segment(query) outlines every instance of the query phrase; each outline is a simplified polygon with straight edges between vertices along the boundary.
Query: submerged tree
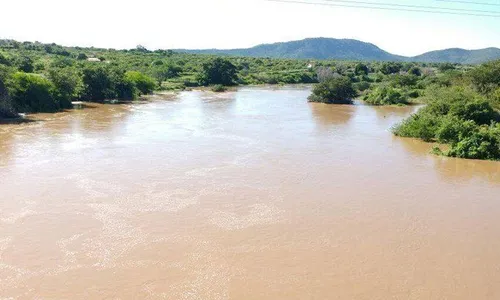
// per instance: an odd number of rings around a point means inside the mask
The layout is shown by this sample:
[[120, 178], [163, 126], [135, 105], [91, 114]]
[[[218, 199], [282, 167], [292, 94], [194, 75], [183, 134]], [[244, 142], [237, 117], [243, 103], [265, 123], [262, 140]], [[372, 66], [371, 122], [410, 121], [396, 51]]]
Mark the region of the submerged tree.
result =
[[319, 102], [331, 104], [351, 104], [353, 98], [357, 96], [357, 94], [352, 84], [351, 80], [347, 77], [333, 77], [335, 78], [330, 78], [323, 82], [318, 84], [313, 88], [312, 95], [308, 98], [310, 102]]

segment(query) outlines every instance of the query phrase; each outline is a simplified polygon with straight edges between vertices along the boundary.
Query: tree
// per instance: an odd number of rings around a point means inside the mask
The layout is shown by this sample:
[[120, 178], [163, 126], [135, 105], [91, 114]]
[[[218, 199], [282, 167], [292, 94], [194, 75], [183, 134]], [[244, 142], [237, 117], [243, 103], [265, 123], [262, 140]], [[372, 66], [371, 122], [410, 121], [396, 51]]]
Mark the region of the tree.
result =
[[390, 62], [386, 62], [384, 63], [383, 63], [380, 69], [381, 72], [386, 75], [392, 74], [399, 73], [402, 67], [403, 66], [399, 63]]
[[236, 66], [226, 59], [222, 58], [216, 58], [207, 62], [202, 65], [202, 69], [198, 77], [199, 84], [206, 85], [218, 84], [227, 85], [233, 85], [237, 78], [237, 70]]
[[473, 84], [478, 91], [484, 94], [490, 93], [494, 91], [500, 87], [500, 60], [480, 65], [482, 66], [477, 67], [469, 72], [469, 76]]
[[10, 69], [0, 65], [0, 118], [14, 118], [18, 116], [11, 99], [8, 93], [6, 83], [7, 79], [10, 75]]
[[78, 72], [74, 69], [70, 68], [54, 68], [49, 71], [49, 78], [55, 86], [55, 90], [54, 95], [60, 104], [61, 108], [70, 108], [72, 100], [77, 99], [80, 97], [83, 91], [83, 83], [82, 78]]
[[4, 54], [0, 52], [0, 65], [10, 66], [11, 65], [10, 61]]
[[172, 78], [178, 77], [180, 73], [183, 69], [178, 66], [172, 65], [166, 65], [162, 63], [161, 65], [157, 65], [157, 66], [154, 71], [154, 77], [157, 79], [159, 87], [165, 80]]
[[141, 94], [149, 94], [153, 92], [156, 86], [154, 79], [144, 74], [137, 71], [129, 71], [125, 73], [125, 80], [134, 84], [135, 86]]
[[369, 71], [369, 69], [366, 65], [362, 63], [358, 63], [355, 68], [355, 74], [359, 76], [360, 75], [368, 75]]
[[83, 69], [83, 77], [84, 89], [83, 96], [85, 100], [96, 101], [101, 101], [105, 99], [115, 98], [116, 94], [114, 87], [115, 83], [113, 81], [112, 75], [109, 69], [99, 66], [88, 66]]
[[442, 72], [447, 72], [445, 71], [453, 70], [455, 69], [455, 65], [451, 63], [442, 63], [438, 65], [438, 70]]
[[378, 87], [367, 95], [364, 100], [369, 104], [376, 105], [392, 105], [397, 104], [399, 105], [404, 104], [408, 104], [408, 96], [400, 90], [391, 87], [381, 86], [383, 87]]
[[318, 82], [323, 82], [330, 78], [335, 77], [340, 77], [341, 75], [337, 73], [336, 73], [329, 67], [318, 67], [316, 70], [316, 74]]
[[88, 57], [87, 56], [85, 53], [79, 53], [77, 57], [78, 60], [87, 60]]
[[28, 56], [25, 56], [21, 57], [18, 63], [18, 69], [21, 71], [28, 73], [32, 73], [34, 70], [33, 60]]
[[416, 66], [411, 67], [408, 71], [408, 74], [417, 76], [421, 76], [422, 73], [420, 68]]
[[40, 75], [21, 72], [13, 73], [13, 75], [8, 85], [8, 91], [16, 110], [20, 112], [53, 112], [59, 110], [61, 107], [55, 98], [53, 93], [55, 88], [52, 82]]
[[323, 82], [316, 85], [313, 89], [312, 95], [309, 97], [309, 101], [314, 102], [321, 102], [331, 104], [348, 104], [352, 103], [352, 99], [357, 96], [357, 94], [352, 84], [351, 80], [347, 77], [336, 77], [334, 78], [330, 78]]

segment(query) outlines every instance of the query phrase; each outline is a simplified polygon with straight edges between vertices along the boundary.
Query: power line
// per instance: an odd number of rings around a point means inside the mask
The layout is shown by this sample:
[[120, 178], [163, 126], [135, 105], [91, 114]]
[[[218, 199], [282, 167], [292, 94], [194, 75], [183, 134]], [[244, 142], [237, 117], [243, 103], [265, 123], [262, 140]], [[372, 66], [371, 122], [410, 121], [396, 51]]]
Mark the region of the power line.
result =
[[338, 4], [330, 3], [310, 2], [295, 0], [266, 0], [264, 1], [272, 2], [285, 3], [300, 4], [317, 5], [337, 7], [356, 8], [369, 9], [384, 10], [393, 11], [414, 12], [418, 12], [439, 14], [460, 15], [469, 16], [490, 17], [499, 18], [500, 15], [488, 14], [480, 14], [461, 12], [441, 11], [435, 10], [413, 9], [394, 8], [388, 7], [370, 6], [358, 5]]
[[469, 4], [478, 5], [495, 6], [500, 6], [500, 3], [493, 3], [481, 2], [469, 1], [451, 0], [435, 0], [441, 2], [456, 3]]
[[438, 10], [448, 10], [461, 12], [478, 13], [489, 13], [500, 14], [500, 11], [478, 10], [474, 9], [452, 8], [433, 6], [411, 5], [403, 4], [376, 2], [372, 2], [352, 0], [320, 0], [327, 2], [335, 2], [352, 4], [375, 5], [388, 6], [395, 7], [410, 8]]

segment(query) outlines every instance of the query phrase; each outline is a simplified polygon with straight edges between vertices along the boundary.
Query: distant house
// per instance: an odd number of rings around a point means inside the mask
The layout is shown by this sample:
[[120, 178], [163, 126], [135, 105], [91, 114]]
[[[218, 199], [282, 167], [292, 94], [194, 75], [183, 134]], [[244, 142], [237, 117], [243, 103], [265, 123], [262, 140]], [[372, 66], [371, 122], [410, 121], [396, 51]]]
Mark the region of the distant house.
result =
[[98, 58], [94, 57], [89, 57], [91, 58], [87, 58], [87, 61], [92, 62], [98, 62], [102, 61]]

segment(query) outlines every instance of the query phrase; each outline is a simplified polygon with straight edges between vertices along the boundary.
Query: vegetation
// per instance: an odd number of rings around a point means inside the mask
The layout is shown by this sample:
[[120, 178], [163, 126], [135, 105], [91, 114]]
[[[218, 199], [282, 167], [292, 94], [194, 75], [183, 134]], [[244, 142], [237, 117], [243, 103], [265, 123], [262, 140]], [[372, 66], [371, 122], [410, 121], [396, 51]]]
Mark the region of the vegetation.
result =
[[236, 66], [229, 61], [225, 59], [218, 57], [202, 64], [201, 71], [198, 76], [198, 80], [201, 85], [208, 85], [212, 84], [225, 85], [234, 85], [237, 79], [237, 71]]
[[227, 89], [224, 85], [218, 84], [219, 85], [215, 85], [211, 87], [211, 90], [214, 92], [218, 93], [227, 91]]
[[437, 151], [445, 155], [463, 158], [477, 159], [500, 160], [500, 114], [492, 106], [489, 100], [468, 87], [457, 86], [439, 88], [428, 97], [426, 106], [394, 128], [394, 133], [399, 136], [419, 138], [425, 141], [442, 143], [451, 145], [447, 152]]
[[[252, 57], [227, 57], [182, 53], [166, 50], [150, 51], [143, 47], [127, 50], [69, 47], [63, 47], [58, 45], [0, 40], [0, 118], [16, 117], [20, 112], [53, 112], [71, 107], [71, 102], [76, 100], [101, 102], [107, 99], [131, 100], [159, 89], [180, 90], [201, 86], [210, 86], [213, 91], [223, 91], [231, 85], [316, 83], [309, 101], [329, 103], [349, 103], [359, 95], [370, 105], [403, 105], [413, 103], [422, 103], [427, 105], [396, 127], [393, 132], [400, 136], [412, 137], [449, 145], [442, 153], [451, 156], [484, 159], [500, 159], [499, 143], [500, 75], [500, 61], [494, 61], [478, 66], [467, 66], [450, 63], [419, 63], [399, 61], [368, 62], [323, 60], [279, 59]], [[365, 50], [375, 51], [381, 60], [386, 56], [371, 46], [363, 45]], [[329, 41], [311, 41], [324, 44], [327, 48]], [[349, 48], [352, 42], [346, 41], [342, 45]]]
[[351, 80], [347, 77], [332, 77], [320, 83], [313, 88], [312, 94], [309, 98], [309, 101], [314, 102], [319, 102], [331, 104], [348, 104], [352, 103], [352, 99], [357, 96], [357, 94], [352, 84]]
[[408, 96], [405, 92], [400, 89], [395, 88], [386, 86], [382, 86], [375, 89], [366, 95], [364, 99], [366, 103], [374, 105], [403, 105], [408, 104]]

